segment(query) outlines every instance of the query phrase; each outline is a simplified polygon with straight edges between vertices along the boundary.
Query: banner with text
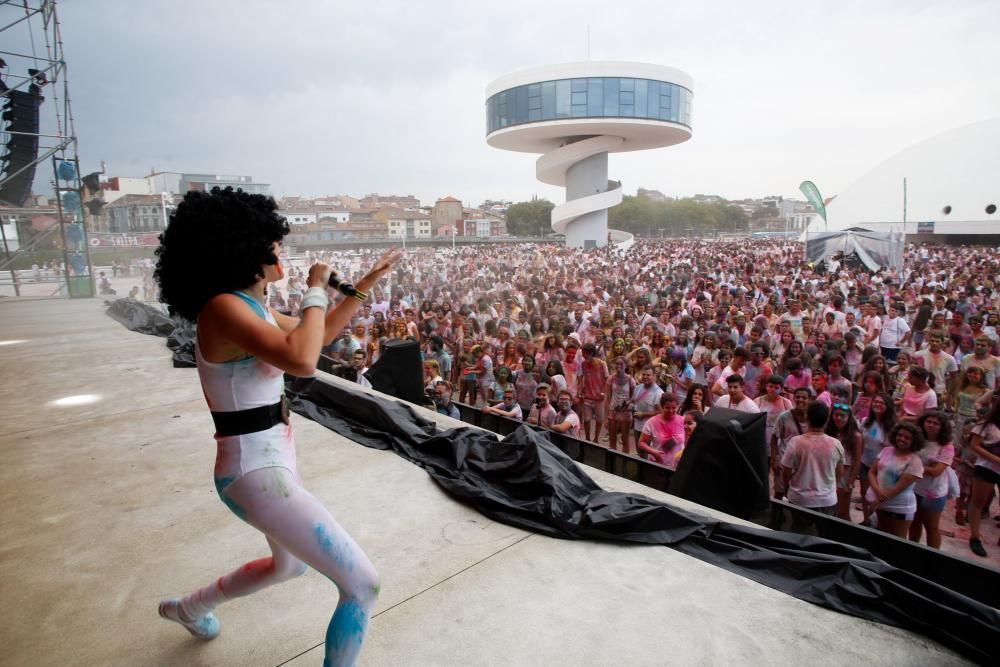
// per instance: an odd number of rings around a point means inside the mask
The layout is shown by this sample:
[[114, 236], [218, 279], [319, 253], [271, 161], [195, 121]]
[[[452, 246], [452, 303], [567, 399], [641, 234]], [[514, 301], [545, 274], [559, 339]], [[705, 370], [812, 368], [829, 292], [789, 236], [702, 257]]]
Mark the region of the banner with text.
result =
[[159, 232], [154, 233], [139, 233], [135, 234], [125, 233], [93, 233], [89, 234], [89, 243], [92, 248], [122, 248], [145, 247], [155, 247], [159, 245]]

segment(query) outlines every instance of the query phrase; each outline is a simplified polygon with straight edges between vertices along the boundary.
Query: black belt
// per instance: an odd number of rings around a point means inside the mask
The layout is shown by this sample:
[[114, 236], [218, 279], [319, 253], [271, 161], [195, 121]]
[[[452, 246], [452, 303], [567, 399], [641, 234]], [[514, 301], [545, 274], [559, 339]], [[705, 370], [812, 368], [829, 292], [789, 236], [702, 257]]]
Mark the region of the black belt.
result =
[[245, 410], [222, 412], [211, 412], [216, 428], [216, 436], [223, 437], [247, 434], [267, 430], [280, 423], [289, 424], [289, 400], [283, 395], [280, 401], [274, 404]]

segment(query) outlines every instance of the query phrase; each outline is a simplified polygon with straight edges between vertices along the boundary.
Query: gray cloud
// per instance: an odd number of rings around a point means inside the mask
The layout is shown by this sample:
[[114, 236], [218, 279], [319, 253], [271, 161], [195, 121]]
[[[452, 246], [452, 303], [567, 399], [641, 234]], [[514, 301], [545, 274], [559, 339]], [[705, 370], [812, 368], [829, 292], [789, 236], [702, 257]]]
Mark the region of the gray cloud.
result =
[[801, 179], [814, 179], [826, 195], [836, 193], [879, 161], [916, 142], [956, 126], [996, 115], [1000, 100], [993, 36], [1000, 10], [996, 2], [915, 3], [911, 2], [702, 2], [513, 2], [484, 4], [464, 2], [146, 2], [95, 0], [59, 4], [84, 169], [106, 159], [113, 175], [140, 175], [149, 169], [241, 173], [272, 184], [276, 194], [411, 193], [428, 202], [449, 193], [472, 203], [488, 197], [526, 198], [536, 193], [558, 199], [562, 193], [534, 180], [534, 156], [492, 150], [484, 142], [484, 88], [492, 79], [522, 67], [587, 58], [587, 24], [593, 59], [650, 61], [682, 68], [695, 78], [695, 136], [687, 145], [611, 158], [611, 172], [630, 192], [640, 185], [679, 195], [713, 192], [727, 196], [794, 194]]

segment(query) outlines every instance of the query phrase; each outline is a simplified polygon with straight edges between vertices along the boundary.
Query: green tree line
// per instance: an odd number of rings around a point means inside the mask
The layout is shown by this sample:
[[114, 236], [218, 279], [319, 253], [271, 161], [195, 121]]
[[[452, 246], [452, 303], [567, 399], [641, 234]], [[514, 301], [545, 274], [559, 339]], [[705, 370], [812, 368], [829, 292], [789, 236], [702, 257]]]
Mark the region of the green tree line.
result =
[[516, 236], [543, 236], [552, 232], [551, 225], [551, 211], [554, 207], [553, 203], [544, 199], [535, 199], [530, 201], [516, 203], [508, 207], [507, 214], [507, 233]]
[[[745, 231], [748, 227], [748, 216], [738, 207], [723, 203], [699, 203], [690, 199], [671, 200], [660, 202], [643, 197], [625, 195], [622, 204], [609, 209], [608, 224], [610, 229], [618, 229], [646, 237], [701, 235]], [[511, 205], [507, 212], [507, 229], [509, 234], [531, 236], [551, 233], [551, 211], [555, 204], [543, 198]]]

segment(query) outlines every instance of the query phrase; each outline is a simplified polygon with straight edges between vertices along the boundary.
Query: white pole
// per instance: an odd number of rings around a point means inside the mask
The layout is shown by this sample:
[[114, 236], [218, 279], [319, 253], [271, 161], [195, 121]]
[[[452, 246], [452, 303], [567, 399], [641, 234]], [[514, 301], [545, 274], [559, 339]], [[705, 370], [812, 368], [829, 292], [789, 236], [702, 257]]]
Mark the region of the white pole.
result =
[[804, 255], [804, 264], [808, 265], [809, 260], [808, 257], [808, 238], [809, 226], [815, 218], [813, 218], [805, 222], [805, 227], [803, 236], [804, 238], [804, 247], [803, 251]]
[[906, 234], [907, 216], [907, 180], [905, 176], [903, 179], [903, 221], [903, 233]]

